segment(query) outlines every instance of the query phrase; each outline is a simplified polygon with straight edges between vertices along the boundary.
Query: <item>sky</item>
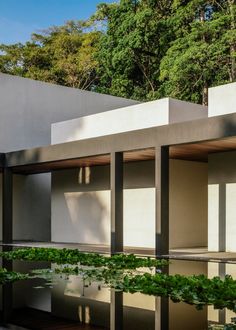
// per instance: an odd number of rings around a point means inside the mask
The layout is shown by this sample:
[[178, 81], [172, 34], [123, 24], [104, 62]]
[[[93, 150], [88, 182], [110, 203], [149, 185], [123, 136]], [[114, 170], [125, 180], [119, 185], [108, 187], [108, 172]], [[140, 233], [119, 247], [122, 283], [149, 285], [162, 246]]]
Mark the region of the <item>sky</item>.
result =
[[75, 19], [74, 20], [86, 19], [95, 12], [97, 4], [104, 2], [111, 3], [117, 0], [0, 0], [0, 43], [9, 44], [21, 42], [23, 43], [30, 39], [31, 33], [46, 29], [51, 26], [56, 25], [62, 25], [66, 21]]

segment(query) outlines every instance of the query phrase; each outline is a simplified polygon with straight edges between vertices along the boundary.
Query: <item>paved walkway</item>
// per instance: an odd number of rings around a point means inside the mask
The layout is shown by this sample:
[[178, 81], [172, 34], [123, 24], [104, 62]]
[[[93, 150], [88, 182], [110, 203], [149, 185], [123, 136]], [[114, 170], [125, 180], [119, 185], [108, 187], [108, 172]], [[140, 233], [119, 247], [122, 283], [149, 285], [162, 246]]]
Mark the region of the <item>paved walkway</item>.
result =
[[[223, 262], [236, 263], [236, 253], [228, 252], [214, 252], [208, 251], [206, 247], [196, 248], [182, 248], [174, 249], [170, 250], [170, 254], [162, 257], [173, 259], [206, 261]], [[8, 246], [21, 247], [40, 247], [63, 248], [67, 248], [78, 249], [85, 252], [94, 252], [98, 253], [109, 254], [109, 246], [107, 245], [88, 244], [66, 243], [42, 242], [16, 241], [12, 244], [7, 244]], [[124, 249], [125, 253], [133, 253], [137, 255], [144, 256], [154, 256], [154, 249], [147, 248], [133, 247], [125, 247]], [[5, 244], [0, 243], [3, 247]]]

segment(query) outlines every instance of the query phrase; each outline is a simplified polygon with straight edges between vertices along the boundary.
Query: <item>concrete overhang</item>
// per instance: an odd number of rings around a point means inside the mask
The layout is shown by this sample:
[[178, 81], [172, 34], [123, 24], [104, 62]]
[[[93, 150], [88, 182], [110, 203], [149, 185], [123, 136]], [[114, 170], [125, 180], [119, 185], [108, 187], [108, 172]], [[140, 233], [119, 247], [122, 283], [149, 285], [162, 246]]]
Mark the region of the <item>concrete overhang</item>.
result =
[[170, 146], [170, 158], [206, 161], [208, 153], [232, 150], [236, 149], [236, 113], [231, 114], [180, 123], [172, 124], [105, 136], [53, 145], [8, 153], [5, 155], [6, 159], [6, 166], [10, 167], [16, 173], [29, 174], [33, 173], [48, 172], [59, 169], [94, 165], [109, 164], [110, 160], [110, 154], [114, 152], [124, 152], [124, 157], [125, 161], [138, 161], [150, 159], [154, 159], [154, 151], [155, 147], [164, 146]]

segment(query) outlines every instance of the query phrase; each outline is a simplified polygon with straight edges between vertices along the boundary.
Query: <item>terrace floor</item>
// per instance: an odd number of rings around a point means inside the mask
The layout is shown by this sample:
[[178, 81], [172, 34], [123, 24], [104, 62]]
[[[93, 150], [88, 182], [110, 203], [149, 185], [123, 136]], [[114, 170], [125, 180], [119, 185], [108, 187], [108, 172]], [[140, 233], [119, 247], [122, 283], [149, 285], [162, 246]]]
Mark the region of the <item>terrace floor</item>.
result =
[[[208, 251], [206, 247], [197, 247], [195, 248], [185, 248], [171, 249], [169, 255], [163, 255], [163, 257], [173, 259], [203, 261], [225, 262], [230, 263], [236, 263], [236, 252], [214, 252]], [[61, 248], [65, 248], [78, 249], [85, 252], [93, 252], [98, 253], [109, 254], [109, 246], [105, 245], [90, 244], [68, 243], [42, 242], [20, 241], [16, 241], [12, 244], [6, 244], [0, 243], [0, 246], [4, 246], [4, 245], [16, 247], [40, 247]], [[131, 247], [125, 247], [124, 250], [125, 253], [132, 253], [136, 255], [143, 256], [154, 256], [154, 249], [149, 248]]]

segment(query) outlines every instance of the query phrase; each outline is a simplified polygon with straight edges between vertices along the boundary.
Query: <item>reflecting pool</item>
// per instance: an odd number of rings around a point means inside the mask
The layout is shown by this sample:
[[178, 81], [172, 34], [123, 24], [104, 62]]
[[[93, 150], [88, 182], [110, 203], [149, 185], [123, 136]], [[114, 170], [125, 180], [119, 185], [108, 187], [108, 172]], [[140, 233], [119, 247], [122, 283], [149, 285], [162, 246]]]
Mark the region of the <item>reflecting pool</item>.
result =
[[[211, 306], [204, 306], [200, 311], [195, 306], [181, 302], [176, 304], [168, 298], [142, 294], [138, 292], [134, 293], [124, 292], [111, 288], [105, 283], [94, 278], [78, 275], [63, 274], [59, 272], [55, 273], [59, 266], [48, 262], [23, 261], [15, 260], [13, 261], [3, 261], [3, 266], [11, 270], [22, 273], [30, 273], [32, 278], [5, 284], [1, 286], [1, 329], [81, 329], [144, 330], [179, 330], [236, 329], [235, 318], [235, 313], [226, 309], [215, 309]], [[210, 278], [217, 276], [223, 279], [227, 274], [236, 279], [236, 263], [227, 263], [181, 260], [170, 260], [170, 264], [161, 271], [172, 275], [176, 274], [185, 275], [203, 274]], [[152, 274], [157, 270], [142, 269], [137, 271], [137, 274], [145, 272]]]

